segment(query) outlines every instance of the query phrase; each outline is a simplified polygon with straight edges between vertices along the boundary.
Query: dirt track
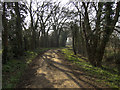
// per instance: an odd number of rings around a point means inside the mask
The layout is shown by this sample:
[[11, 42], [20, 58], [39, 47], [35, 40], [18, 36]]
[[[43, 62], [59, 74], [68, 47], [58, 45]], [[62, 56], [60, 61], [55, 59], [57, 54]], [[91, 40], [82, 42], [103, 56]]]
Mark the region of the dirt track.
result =
[[46, 52], [40, 57], [36, 58], [25, 72], [23, 76], [20, 81], [20, 83], [18, 83], [17, 88], [100, 88], [102, 87], [103, 89], [103, 86], [100, 86], [102, 85], [95, 82], [96, 79], [92, 77], [87, 75], [76, 67], [76, 66], [71, 64], [71, 63], [66, 60], [65, 61], [61, 55], [60, 56], [58, 50], [50, 50]]

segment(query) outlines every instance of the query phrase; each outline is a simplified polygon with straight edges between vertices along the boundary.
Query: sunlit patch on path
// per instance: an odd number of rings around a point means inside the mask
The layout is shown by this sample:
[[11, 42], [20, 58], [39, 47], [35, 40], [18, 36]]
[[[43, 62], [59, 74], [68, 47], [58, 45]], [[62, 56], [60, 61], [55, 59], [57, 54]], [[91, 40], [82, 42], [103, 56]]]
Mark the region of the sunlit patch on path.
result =
[[[41, 56], [40, 58], [36, 59], [30, 67], [29, 70], [27, 70], [25, 74], [23, 80], [24, 78], [23, 83], [22, 81], [18, 87], [23, 86], [23, 88], [94, 88], [98, 87], [98, 84], [95, 83], [94, 78], [93, 78], [89, 76], [88, 76], [81, 71], [80, 70], [76, 70], [75, 67], [73, 67], [71, 63], [67, 62], [67, 60], [64, 60], [61, 56], [60, 54], [59, 56], [58, 50], [50, 50], [48, 51]], [[100, 88], [100, 85], [99, 86]]]

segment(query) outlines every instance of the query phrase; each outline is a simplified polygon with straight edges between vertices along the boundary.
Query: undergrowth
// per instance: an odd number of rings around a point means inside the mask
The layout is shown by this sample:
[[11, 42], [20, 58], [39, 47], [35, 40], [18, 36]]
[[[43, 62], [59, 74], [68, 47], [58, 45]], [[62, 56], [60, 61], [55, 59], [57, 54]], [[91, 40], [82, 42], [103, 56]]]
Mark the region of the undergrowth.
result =
[[40, 48], [42, 49], [37, 49], [33, 51], [27, 51], [24, 53], [24, 57], [23, 55], [22, 58], [18, 60], [13, 58], [12, 60], [7, 61], [7, 63], [2, 66], [2, 88], [15, 88], [17, 83], [18, 83], [20, 78], [24, 72], [24, 71], [27, 67], [32, 61], [32, 59], [33, 61], [35, 57], [40, 54], [44, 52], [49, 49], [51, 48]]
[[[120, 84], [119, 86], [120, 82], [120, 76], [117, 75], [119, 74], [113, 73], [112, 73], [103, 69], [96, 67], [93, 66], [88, 62], [87, 61], [80, 58], [76, 55], [74, 55], [73, 51], [66, 48], [65, 48], [61, 50], [64, 55], [65, 59], [68, 60], [77, 65], [77, 66], [88, 74], [96, 77], [97, 78], [99, 79], [96, 81], [101, 82], [105, 82], [106, 84], [106, 86], [108, 86], [112, 88], [120, 88]], [[103, 67], [105, 67], [104, 65]]]

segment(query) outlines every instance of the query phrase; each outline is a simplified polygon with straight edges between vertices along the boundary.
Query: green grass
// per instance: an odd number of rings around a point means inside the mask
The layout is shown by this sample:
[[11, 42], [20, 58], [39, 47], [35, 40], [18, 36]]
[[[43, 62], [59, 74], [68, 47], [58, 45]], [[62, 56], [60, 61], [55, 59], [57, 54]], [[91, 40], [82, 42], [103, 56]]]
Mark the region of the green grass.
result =
[[2, 48], [0, 51], [0, 54], [2, 54]]
[[7, 61], [7, 62], [4, 66], [3, 64], [2, 72], [3, 70], [2, 81], [2, 87], [5, 88], [15, 88], [17, 83], [18, 83], [21, 76], [24, 72], [25, 68], [27, 68], [27, 67], [38, 54], [42, 53], [47, 50], [51, 48], [42, 48], [44, 49], [40, 48], [42, 49], [37, 49], [33, 51], [26, 51], [23, 57], [19, 60], [14, 59], [12, 60]]
[[112, 88], [118, 88], [118, 83], [120, 83], [120, 76], [117, 75], [119, 74], [114, 73], [110, 73], [110, 72], [97, 67], [92, 66], [89, 62], [87, 62], [84, 60], [75, 55], [74, 54], [72, 50], [69, 50], [66, 48], [61, 50], [64, 55], [65, 59], [70, 61], [75, 64], [82, 70], [86, 72], [88, 74], [96, 77], [100, 80], [96, 80], [100, 82], [105, 82], [107, 86], [111, 87]]
[[25, 63], [23, 60], [22, 62], [19, 60], [12, 60], [8, 61], [9, 62], [5, 65], [3, 65], [3, 81], [2, 85], [3, 83], [3, 88], [10, 88], [15, 87], [15, 83], [17, 83], [22, 73], [24, 68], [25, 68]]

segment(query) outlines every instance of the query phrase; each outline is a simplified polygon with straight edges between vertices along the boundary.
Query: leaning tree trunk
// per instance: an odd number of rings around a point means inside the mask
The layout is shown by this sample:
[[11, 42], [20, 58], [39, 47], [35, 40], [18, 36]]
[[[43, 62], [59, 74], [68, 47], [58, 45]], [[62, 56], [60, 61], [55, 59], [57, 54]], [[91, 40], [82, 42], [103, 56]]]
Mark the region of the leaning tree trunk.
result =
[[[86, 45], [88, 57], [88, 59], [92, 65], [100, 67], [102, 66], [102, 61], [105, 49], [106, 46], [109, 40], [110, 36], [112, 33], [116, 24], [116, 23], [118, 20], [120, 8], [119, 5], [120, 7], [120, 2], [117, 3], [116, 12], [114, 18], [114, 20], [111, 16], [113, 13], [112, 7], [112, 3], [107, 3], [105, 4], [106, 8], [105, 7], [106, 12], [105, 13], [105, 22], [106, 24], [104, 28], [106, 29], [103, 32], [103, 33], [102, 37], [100, 37], [99, 36], [99, 34], [98, 33], [94, 34], [97, 35], [97, 39], [98, 37], [101, 38], [103, 39], [100, 40], [98, 39], [96, 40], [95, 41], [94, 35], [91, 31], [89, 20], [87, 9], [87, 5], [86, 7], [85, 3], [83, 3], [85, 10], [85, 14], [84, 23], [82, 23], [86, 25], [83, 25], [83, 30], [86, 41]], [[98, 13], [97, 16], [98, 14], [97, 21], [98, 23], [96, 25], [100, 24], [99, 23], [100, 21], [100, 17]], [[99, 40], [99, 45], [98, 43], [97, 45], [98, 41]], [[87, 31], [85, 31], [86, 28]], [[90, 32], [88, 32], [89, 29]], [[95, 26], [98, 27], [100, 26]], [[98, 29], [97, 27], [96, 29]], [[89, 39], [88, 37], [89, 35]], [[97, 43], [95, 42], [97, 41]], [[100, 12], [101, 14], [101, 11]]]
[[100, 45], [97, 49], [96, 58], [97, 63], [95, 64], [99, 67], [101, 67], [103, 57], [105, 49], [106, 46], [109, 40], [110, 36], [114, 30], [114, 28], [117, 22], [119, 17], [120, 7], [119, 8], [120, 2], [118, 2], [117, 5], [116, 9], [116, 13], [113, 20], [112, 20], [111, 16], [113, 12], [112, 11], [112, 6], [111, 8], [112, 3], [106, 3], [106, 14], [105, 18], [106, 24], [104, 33], [103, 38], [101, 41], [101, 44]]

